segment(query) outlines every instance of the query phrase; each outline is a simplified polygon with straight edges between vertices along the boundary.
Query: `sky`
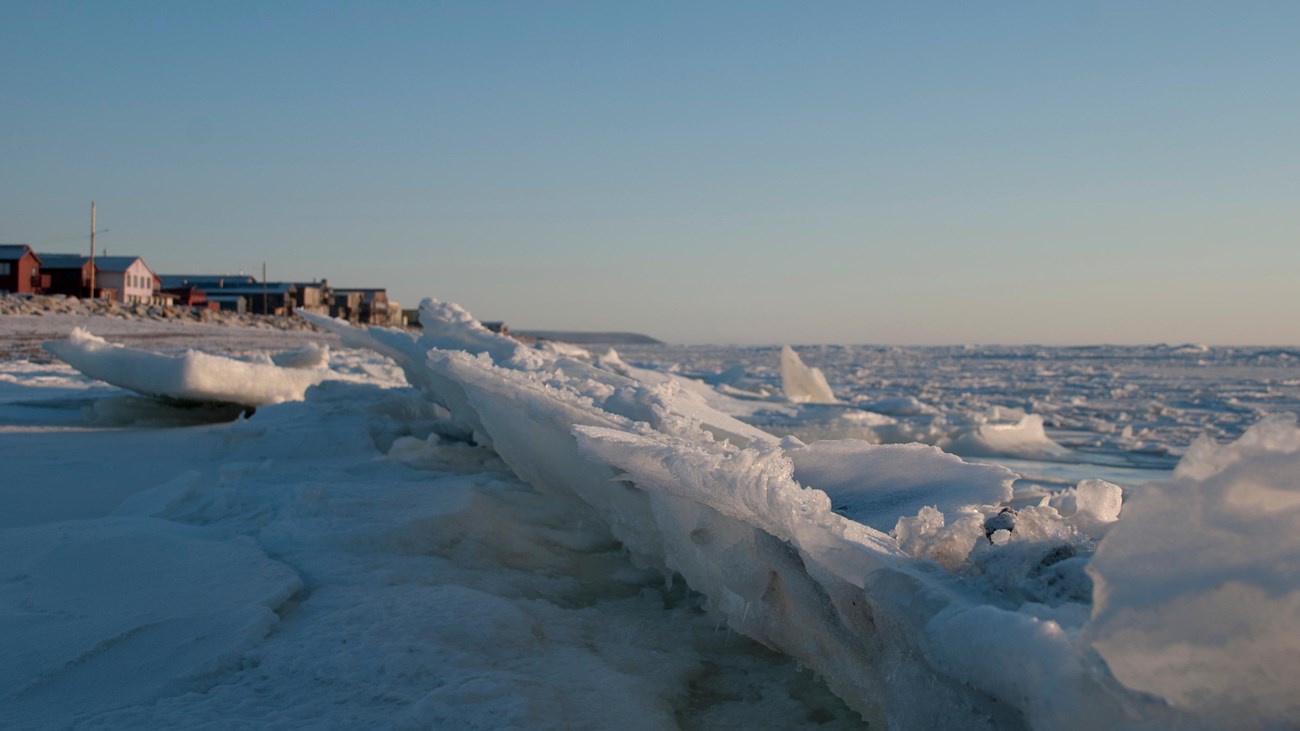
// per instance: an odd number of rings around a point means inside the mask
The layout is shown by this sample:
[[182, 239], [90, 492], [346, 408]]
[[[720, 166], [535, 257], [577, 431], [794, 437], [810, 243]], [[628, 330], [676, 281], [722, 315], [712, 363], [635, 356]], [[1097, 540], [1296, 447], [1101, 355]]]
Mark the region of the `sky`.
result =
[[99, 249], [142, 256], [158, 273], [267, 272], [272, 280], [327, 278], [336, 286], [383, 286], [406, 307], [427, 296], [461, 303], [482, 319], [528, 328], [636, 331], [684, 343], [1119, 343], [1300, 344], [1300, 3], [1288, 2], [520, 2], [2, 2], [0, 6], [0, 241], [57, 253], [87, 249], [90, 200], [98, 202]]

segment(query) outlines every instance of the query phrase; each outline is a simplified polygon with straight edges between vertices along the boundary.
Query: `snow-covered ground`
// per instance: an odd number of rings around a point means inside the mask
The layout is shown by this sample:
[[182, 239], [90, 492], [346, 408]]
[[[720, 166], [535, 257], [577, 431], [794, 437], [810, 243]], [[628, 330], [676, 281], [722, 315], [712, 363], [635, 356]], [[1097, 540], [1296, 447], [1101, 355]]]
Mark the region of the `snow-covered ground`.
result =
[[[1300, 358], [1285, 349], [824, 348], [620, 347], [620, 353], [522, 346], [481, 329], [458, 307], [427, 303], [424, 337], [330, 325], [335, 334], [70, 315], [0, 317], [0, 461], [0, 728], [349, 727], [461, 728], [1000, 727], [1282, 727], [1300, 722], [1293, 678], [1300, 672], [1300, 431], [1283, 412], [1300, 410]], [[114, 378], [139, 361], [162, 376], [172, 362], [249, 378], [274, 374], [274, 354], [329, 346], [329, 365], [298, 400], [263, 406], [249, 419], [221, 407], [157, 401], [89, 380], [31, 344], [68, 336], [78, 325], [110, 341], [174, 356], [140, 361], [115, 350]], [[179, 358], [187, 346], [236, 359]]]

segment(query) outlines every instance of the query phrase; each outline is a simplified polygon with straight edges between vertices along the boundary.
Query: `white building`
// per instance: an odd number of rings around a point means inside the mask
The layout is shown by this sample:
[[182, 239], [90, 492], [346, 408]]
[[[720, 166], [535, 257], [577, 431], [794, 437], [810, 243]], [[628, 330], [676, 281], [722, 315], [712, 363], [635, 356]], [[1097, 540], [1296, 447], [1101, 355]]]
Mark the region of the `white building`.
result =
[[119, 256], [115, 257], [96, 257], [94, 261], [96, 270], [96, 288], [101, 289], [112, 289], [117, 293], [114, 299], [125, 304], [145, 303], [150, 304], [158, 301], [158, 279], [152, 269], [140, 257]]

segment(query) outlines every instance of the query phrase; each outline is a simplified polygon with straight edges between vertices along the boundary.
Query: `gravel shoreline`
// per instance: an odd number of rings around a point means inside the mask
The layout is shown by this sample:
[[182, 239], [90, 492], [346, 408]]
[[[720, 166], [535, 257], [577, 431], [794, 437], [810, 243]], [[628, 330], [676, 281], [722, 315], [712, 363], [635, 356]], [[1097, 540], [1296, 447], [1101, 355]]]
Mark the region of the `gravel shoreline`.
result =
[[128, 305], [102, 300], [84, 300], [73, 297], [0, 295], [0, 359], [24, 358], [44, 361], [49, 359], [40, 346], [45, 341], [64, 338], [76, 327], [83, 327], [100, 336], [116, 342], [131, 341], [134, 346], [161, 350], [195, 348], [226, 352], [297, 347], [309, 341], [338, 344], [337, 336], [321, 332], [304, 319], [294, 316], [267, 316], [154, 305]]

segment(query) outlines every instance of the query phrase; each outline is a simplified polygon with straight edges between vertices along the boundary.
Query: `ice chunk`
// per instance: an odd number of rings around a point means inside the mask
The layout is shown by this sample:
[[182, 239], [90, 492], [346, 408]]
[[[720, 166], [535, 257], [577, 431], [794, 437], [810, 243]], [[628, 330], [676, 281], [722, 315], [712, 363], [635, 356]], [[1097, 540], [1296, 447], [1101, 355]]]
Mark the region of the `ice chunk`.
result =
[[1293, 428], [1297, 418], [1294, 414], [1283, 413], [1265, 416], [1232, 445], [1220, 445], [1207, 435], [1203, 435], [1191, 445], [1175, 470], [1175, 476], [1199, 479], [1204, 479], [1222, 471], [1235, 462], [1245, 457], [1277, 452], [1290, 453], [1300, 451], [1300, 433]]
[[1000, 466], [967, 463], [934, 447], [919, 444], [897, 445], [872, 445], [856, 440], [817, 441], [811, 445], [786, 451], [794, 466], [794, 478], [803, 484], [828, 493], [836, 512], [885, 532], [894, 528], [900, 516], [914, 516], [923, 506], [936, 506], [942, 513], [951, 513], [969, 505], [998, 504], [1010, 498], [1015, 474]]
[[912, 396], [905, 396], [896, 398], [880, 399], [857, 404], [862, 408], [872, 412], [897, 416], [933, 415], [940, 413], [937, 409], [920, 401]]
[[585, 360], [592, 360], [592, 355], [588, 350], [577, 345], [557, 340], [547, 340], [543, 339], [536, 342], [534, 347], [538, 350], [558, 356], [574, 358]]
[[817, 368], [806, 366], [795, 351], [788, 345], [783, 347], [781, 354], [781, 367], [782, 387], [785, 394], [790, 401], [798, 403], [808, 403], [831, 404], [837, 401], [823, 373]]
[[899, 519], [893, 531], [902, 549], [914, 557], [931, 559], [950, 569], [959, 569], [965, 562], [978, 540], [987, 539], [984, 527], [985, 519], [982, 515], [966, 515], [948, 525], [945, 515], [934, 507], [923, 507], [915, 516], [904, 516]]
[[1246, 728], [1293, 727], [1300, 719], [1300, 697], [1295, 692], [1300, 670], [1300, 533], [1300, 434], [1293, 417], [1263, 419], [1233, 445], [1205, 443], [1188, 453], [1172, 480], [1143, 487], [1124, 505], [1123, 516], [1100, 544], [1088, 570], [1095, 584], [1093, 615], [1083, 634], [1119, 682], [1133, 690], [1159, 697], [1174, 707], [1195, 713], [1213, 726]]
[[134, 349], [111, 343], [77, 327], [66, 340], [44, 343], [45, 349], [89, 377], [142, 394], [184, 401], [233, 403], [245, 406], [257, 406], [300, 400], [308, 388], [320, 382], [326, 375], [321, 371], [247, 362], [191, 350], [177, 356]]
[[939, 445], [948, 451], [965, 456], [1008, 456], [1032, 459], [1069, 459], [1071, 452], [1045, 435], [1043, 416], [1036, 414], [1026, 414], [1015, 424], [985, 423], [961, 432], [941, 441]]
[[1098, 479], [1087, 479], [1078, 483], [1075, 494], [1077, 514], [1086, 514], [1102, 522], [1113, 522], [1119, 518], [1123, 500], [1123, 491], [1120, 486]]
[[315, 343], [310, 343], [300, 349], [277, 354], [271, 358], [272, 363], [278, 366], [288, 368], [300, 368], [307, 369], [328, 367], [330, 354], [328, 345]]

